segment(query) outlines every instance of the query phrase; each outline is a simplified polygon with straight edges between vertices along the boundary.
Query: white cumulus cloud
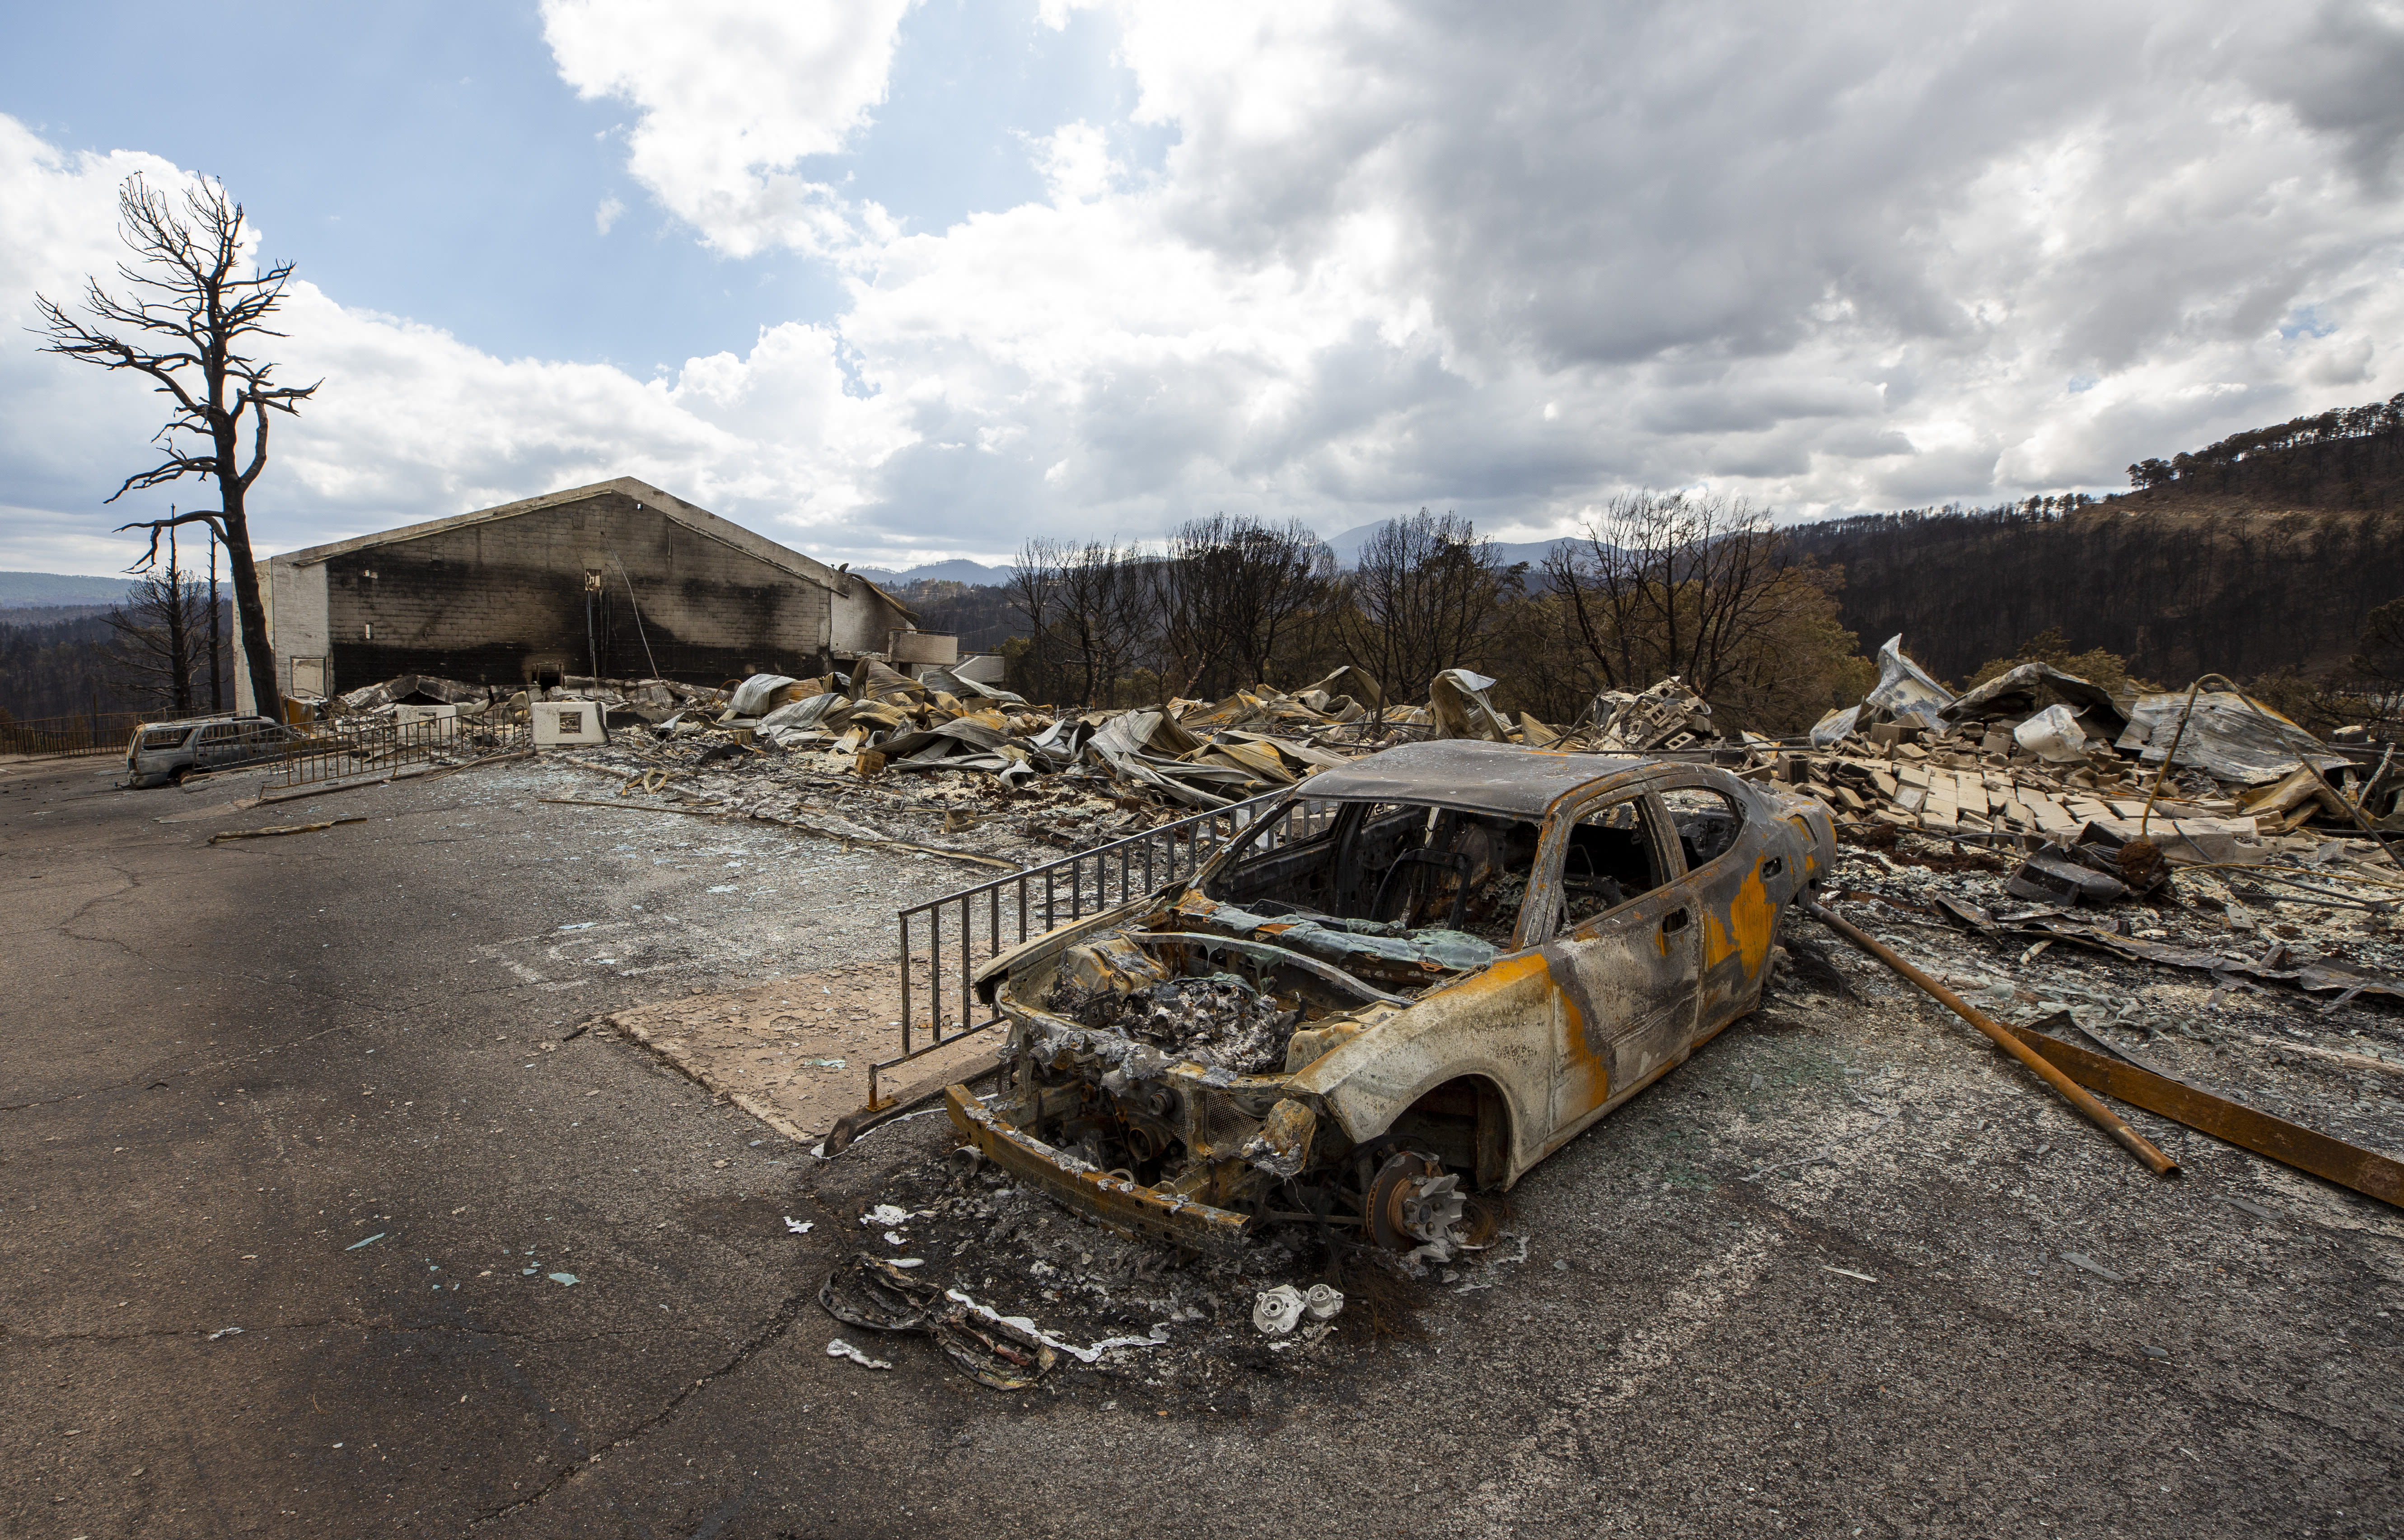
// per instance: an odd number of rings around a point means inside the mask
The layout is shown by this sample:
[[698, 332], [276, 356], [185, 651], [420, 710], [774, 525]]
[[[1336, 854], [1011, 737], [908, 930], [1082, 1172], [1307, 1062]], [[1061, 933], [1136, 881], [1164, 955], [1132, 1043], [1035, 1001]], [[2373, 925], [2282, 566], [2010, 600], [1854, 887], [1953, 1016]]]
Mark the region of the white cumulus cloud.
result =
[[896, 35], [909, 0], [543, 0], [543, 30], [564, 80], [583, 96], [624, 101], [640, 115], [629, 135], [629, 170], [664, 206], [692, 225], [716, 248], [739, 257], [779, 243], [812, 252], [838, 250], [856, 239], [855, 215], [831, 187], [795, 170], [803, 160], [837, 152], [884, 98]]

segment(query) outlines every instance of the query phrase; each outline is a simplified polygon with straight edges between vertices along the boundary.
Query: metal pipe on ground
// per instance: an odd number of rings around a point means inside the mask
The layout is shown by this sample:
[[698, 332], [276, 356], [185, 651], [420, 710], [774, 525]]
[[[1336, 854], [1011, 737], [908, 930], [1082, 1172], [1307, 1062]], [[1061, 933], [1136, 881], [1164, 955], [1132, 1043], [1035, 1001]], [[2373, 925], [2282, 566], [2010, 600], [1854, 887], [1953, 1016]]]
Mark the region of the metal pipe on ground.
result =
[[[2391, 1204], [2404, 1207], [2404, 1164], [2314, 1131], [2217, 1096], [2133, 1063], [2118, 1061], [2026, 1029], [2015, 1029], [2020, 1037], [2084, 1084], [2219, 1139]], [[2315, 1054], [2322, 1052], [2282, 1043], [2273, 1047]]]
[[1999, 1024], [1872, 936], [1815, 900], [1808, 897], [1801, 900], [1803, 909], [1937, 1000], [2024, 1064], [2158, 1175], [2170, 1176], [2178, 1173], [2177, 1162], [2136, 1131], [2063, 1072]]

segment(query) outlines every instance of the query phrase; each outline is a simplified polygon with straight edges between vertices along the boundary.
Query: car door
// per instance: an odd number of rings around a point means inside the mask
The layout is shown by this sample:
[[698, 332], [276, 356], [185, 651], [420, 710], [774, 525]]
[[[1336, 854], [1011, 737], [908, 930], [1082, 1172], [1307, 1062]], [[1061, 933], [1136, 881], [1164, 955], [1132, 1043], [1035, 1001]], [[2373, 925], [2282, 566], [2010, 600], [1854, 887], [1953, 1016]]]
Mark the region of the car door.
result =
[[1767, 841], [1757, 813], [1744, 798], [1715, 783], [1719, 772], [1689, 767], [1656, 786], [1687, 870], [1687, 885], [1695, 899], [1700, 951], [1699, 1036], [1708, 1038], [1754, 1006], [1778, 922], [1778, 895], [1792, 889], [1784, 875], [1784, 841]]
[[[1641, 790], [1616, 794], [1562, 819], [1544, 859], [1554, 883], [1557, 934], [1540, 947], [1556, 992], [1556, 1061], [1552, 1144], [1566, 1139], [1611, 1103], [1684, 1057], [1695, 1037], [1701, 954], [1698, 915], [1662, 809], [1650, 794]], [[1590, 914], [1580, 915], [1575, 896], [1581, 865], [1612, 882]]]

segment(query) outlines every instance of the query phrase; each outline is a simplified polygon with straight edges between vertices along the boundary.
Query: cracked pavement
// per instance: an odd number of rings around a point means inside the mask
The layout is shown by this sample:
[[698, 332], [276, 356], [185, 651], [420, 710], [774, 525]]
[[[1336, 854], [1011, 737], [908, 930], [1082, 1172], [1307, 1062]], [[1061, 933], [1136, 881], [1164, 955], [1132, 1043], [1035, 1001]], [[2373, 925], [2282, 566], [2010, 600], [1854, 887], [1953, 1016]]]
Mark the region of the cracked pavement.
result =
[[757, 1536], [1087, 1533], [1126, 1525], [1185, 1533], [2393, 1534], [2399, 1526], [2404, 1228], [2394, 1210], [2132, 1115], [2189, 1164], [2182, 1183], [2157, 1183], [1950, 1020], [1840, 955], [1865, 1002], [1786, 997], [1541, 1167], [1510, 1196], [1528, 1257], [1480, 1288], [1429, 1288], [1395, 1334], [1301, 1361], [1239, 1350], [1204, 1375], [1139, 1353], [1011, 1396], [971, 1387], [920, 1341], [875, 1340], [889, 1373], [829, 1358], [815, 1288], [859, 1232], [850, 1218], [946, 1145], [941, 1117], [890, 1126], [826, 1167], [592, 1021], [615, 1009], [884, 955], [894, 907], [974, 881], [958, 868], [860, 853], [768, 826], [538, 802], [595, 783], [546, 766], [501, 767], [327, 798], [368, 823], [208, 848], [211, 831], [287, 823], [313, 803], [192, 817], [224, 792], [115, 791], [113, 768], [87, 762], [0, 773], [0, 1536], [362, 1533]]

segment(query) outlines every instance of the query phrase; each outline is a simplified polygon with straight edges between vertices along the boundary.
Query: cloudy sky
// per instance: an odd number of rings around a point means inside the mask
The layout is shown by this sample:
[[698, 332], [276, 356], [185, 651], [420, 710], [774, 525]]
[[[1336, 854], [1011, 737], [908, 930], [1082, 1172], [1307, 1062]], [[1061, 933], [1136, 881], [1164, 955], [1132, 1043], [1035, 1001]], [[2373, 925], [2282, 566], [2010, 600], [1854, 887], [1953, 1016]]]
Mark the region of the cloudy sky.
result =
[[[1798, 517], [2122, 485], [2124, 465], [2244, 427], [2404, 388], [2404, 3], [2344, 3], [1676, 4], [1086, 4], [1080, 0], [555, 0], [356, 7], [184, 6], [118, 0], [17, 10], [0, 75], [0, 568], [105, 573], [127, 558], [101, 500], [143, 460], [155, 409], [133, 382], [36, 353], [31, 303], [114, 263], [113, 193], [125, 174], [221, 176], [251, 213], [266, 257], [296, 262], [285, 374], [325, 386], [276, 446], [255, 501], [261, 547], [281, 549], [630, 473], [816, 553], [893, 566], [950, 555], [1003, 559], [1027, 535], [1147, 537], [1213, 509], [1299, 518], [1327, 534], [1430, 505], [1515, 540], [1563, 531], [1616, 489], [1709, 486]], [[134, 506], [206, 503], [198, 482]]]

